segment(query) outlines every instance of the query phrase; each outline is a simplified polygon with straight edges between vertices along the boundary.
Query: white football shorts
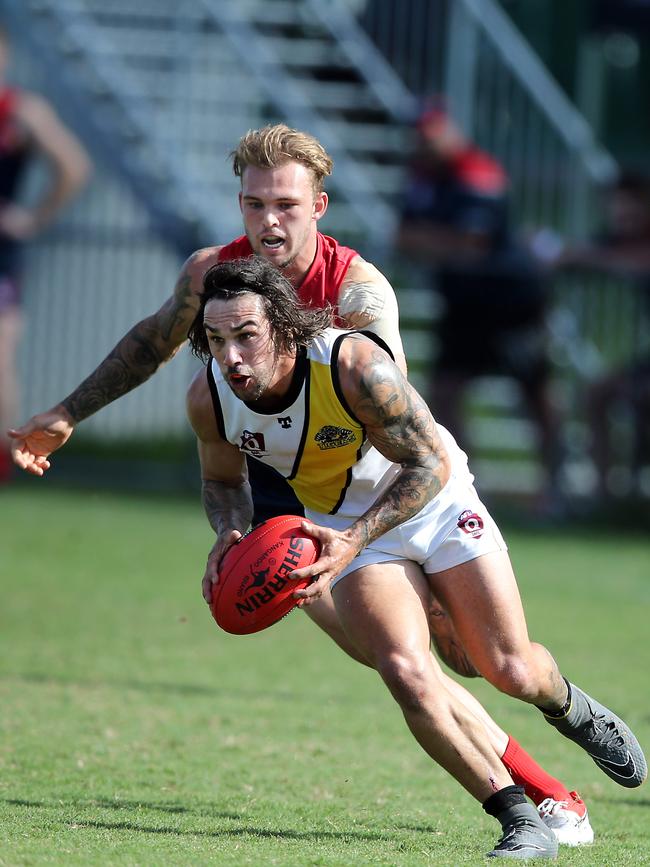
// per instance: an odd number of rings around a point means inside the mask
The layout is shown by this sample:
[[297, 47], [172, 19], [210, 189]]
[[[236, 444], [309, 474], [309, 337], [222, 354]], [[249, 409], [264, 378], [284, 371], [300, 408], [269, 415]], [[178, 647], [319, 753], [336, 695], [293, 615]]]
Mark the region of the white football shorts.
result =
[[[461, 478], [452, 476], [439, 494], [411, 519], [389, 531], [368, 545], [331, 583], [331, 588], [345, 576], [366, 565], [402, 560], [418, 562], [427, 574], [439, 572], [472, 560], [485, 554], [507, 550], [507, 546], [498, 527], [479, 497], [467, 474], [463, 473]], [[318, 525], [343, 530], [352, 523], [349, 516], [328, 515], [305, 509], [307, 519]]]

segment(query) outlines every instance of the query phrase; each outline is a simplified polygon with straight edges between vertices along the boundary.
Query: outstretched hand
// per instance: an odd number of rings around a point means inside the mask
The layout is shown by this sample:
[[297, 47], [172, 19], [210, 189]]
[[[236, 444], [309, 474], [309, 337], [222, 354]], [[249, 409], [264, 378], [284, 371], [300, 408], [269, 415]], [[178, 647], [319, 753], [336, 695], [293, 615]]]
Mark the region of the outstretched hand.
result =
[[11, 443], [12, 460], [22, 470], [41, 477], [51, 466], [48, 458], [51, 453], [65, 444], [74, 431], [74, 421], [62, 405], [58, 405], [51, 410], [34, 416], [25, 424], [19, 428], [7, 430]]
[[304, 520], [301, 525], [304, 532], [318, 540], [321, 547], [319, 558], [311, 565], [294, 571], [289, 575], [291, 579], [298, 580], [308, 577], [313, 577], [312, 582], [305, 588], [294, 592], [293, 596], [300, 600], [299, 605], [308, 605], [320, 598], [327, 589], [332, 581], [358, 555], [358, 550], [348, 531], [341, 532], [313, 524]]

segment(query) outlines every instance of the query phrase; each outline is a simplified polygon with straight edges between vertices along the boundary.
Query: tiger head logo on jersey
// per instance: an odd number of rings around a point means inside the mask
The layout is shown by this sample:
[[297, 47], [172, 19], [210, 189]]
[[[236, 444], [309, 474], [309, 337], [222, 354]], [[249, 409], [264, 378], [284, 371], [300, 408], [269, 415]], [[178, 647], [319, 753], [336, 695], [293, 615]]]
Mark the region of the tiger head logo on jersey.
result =
[[314, 438], [320, 449], [324, 450], [343, 447], [355, 441], [355, 435], [351, 430], [330, 425], [324, 425], [316, 434]]
[[241, 435], [240, 451], [256, 457], [261, 457], [268, 454], [266, 448], [264, 434], [260, 432], [257, 433], [244, 430]]
[[459, 517], [456, 525], [467, 534], [477, 539], [481, 537], [483, 533], [484, 523], [481, 517], [477, 514], [469, 510], [465, 510]]

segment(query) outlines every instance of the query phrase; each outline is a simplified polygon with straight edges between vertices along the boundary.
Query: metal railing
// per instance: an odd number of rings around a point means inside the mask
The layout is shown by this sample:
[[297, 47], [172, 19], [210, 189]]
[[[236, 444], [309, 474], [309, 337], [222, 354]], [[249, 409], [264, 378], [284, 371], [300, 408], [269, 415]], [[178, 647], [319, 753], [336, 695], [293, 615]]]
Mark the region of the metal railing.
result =
[[595, 141], [591, 129], [496, 2], [486, 0], [369, 0], [359, 20], [420, 101], [433, 95], [443, 95], [454, 118], [467, 135], [502, 162], [511, 180], [516, 221], [536, 226], [548, 225], [574, 236], [584, 236], [590, 229], [591, 203], [595, 188], [613, 179], [617, 166], [609, 154]]
[[[413, 93], [403, 110], [415, 113], [416, 97], [447, 89], [450, 102], [478, 142], [501, 159], [511, 175], [518, 217], [534, 226], [551, 225], [567, 236], [588, 232], [582, 184], [588, 195], [611, 174], [612, 162], [593, 142], [576, 114], [521, 41], [502, 46], [498, 41], [512, 30], [491, 2], [462, 0], [385, 0], [367, 4], [360, 22], [404, 82], [402, 91], [388, 72], [377, 80], [386, 93]], [[111, 170], [109, 162], [95, 151], [98, 169], [89, 189], [53, 231], [31, 247], [25, 279], [28, 328], [21, 365], [26, 413], [42, 409], [76, 385], [135, 321], [155, 309], [170, 293], [180, 260], [177, 252], [154, 233], [151, 217], [138, 198]], [[194, 47], [200, 62], [176, 65], [161, 54], [159, 39], [129, 40], [129, 56], [140, 75], [128, 74], [132, 100], [129, 118], [137, 113], [138, 101], [147, 100], [148, 109], [133, 127], [145, 122], [171, 146], [168, 157], [179, 196], [183, 193], [182, 160], [194, 161], [194, 181], [208, 175], [216, 159], [223, 162], [236, 137], [213, 117], [214, 103], [184, 97], [195, 86], [194, 96], [211, 90], [204, 76], [216, 30], [205, 32], [205, 3], [218, 15], [219, 3], [202, 0], [176, 34], [177, 48]], [[584, 382], [609, 366], [635, 356], [647, 338], [640, 301], [620, 283], [571, 278], [558, 283], [554, 315], [550, 320], [559, 371], [578, 395]], [[101, 441], [188, 435], [181, 399], [195, 363], [184, 353], [150, 382], [85, 423], [81, 431]], [[255, 124], [268, 120], [270, 89], [258, 90], [268, 58], [259, 55], [256, 68], [246, 68], [241, 26], [231, 17], [219, 31], [221, 51], [231, 50], [230, 79], [219, 82], [220, 92], [238, 106], [242, 89], [246, 90]], [[431, 365], [435, 309], [426, 313], [422, 286], [402, 304], [405, 345], [416, 385], [426, 394]], [[235, 181], [230, 175], [228, 191], [204, 199], [203, 212], [207, 221], [214, 206], [227, 224], [228, 237], [214, 237], [215, 242], [227, 240], [240, 229]], [[72, 75], [74, 58], [82, 46], [71, 43], [70, 67], [50, 68], [49, 80], [34, 80], [35, 87], [56, 96], [63, 111], [76, 109], [55, 86], [58, 74]], [[290, 1], [281, 4], [289, 22], [298, 7], [315, 18], [327, 15], [329, 3], [298, 5]], [[110, 104], [114, 59], [105, 59], [97, 99]], [[306, 78], [292, 117], [299, 123], [316, 92]], [[173, 11], [174, 3], [143, 0], [139, 12], [158, 15], [162, 6]], [[172, 117], [189, 142], [185, 152], [169, 123]], [[87, 0], [60, 0], [70, 10], [87, 8]], [[104, 5], [105, 15], [128, 4], [127, 0]], [[33, 52], [23, 58], [25, 68], [35, 69]], [[408, 322], [409, 309], [418, 309], [417, 323]], [[328, 29], [336, 31], [342, 19], [333, 16]], [[494, 396], [510, 400], [509, 391], [495, 389]], [[531, 437], [520, 425], [522, 442]], [[454, 47], [465, 38], [462, 55]], [[38, 313], [47, 307], [47, 321]]]

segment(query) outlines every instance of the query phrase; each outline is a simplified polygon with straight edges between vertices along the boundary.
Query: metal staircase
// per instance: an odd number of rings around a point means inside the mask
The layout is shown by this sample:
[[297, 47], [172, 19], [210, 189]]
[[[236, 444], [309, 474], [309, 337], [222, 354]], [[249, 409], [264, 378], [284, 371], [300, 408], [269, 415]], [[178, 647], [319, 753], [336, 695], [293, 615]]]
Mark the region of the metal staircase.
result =
[[243, 132], [252, 127], [280, 120], [315, 133], [334, 157], [336, 170], [328, 188], [333, 202], [326, 227], [376, 254], [384, 250], [394, 228], [394, 202], [402, 187], [402, 164], [416, 101], [342, 4], [302, 0], [143, 0], [135, 4], [129, 0], [2, 0], [4, 13], [48, 70], [63, 99], [74, 106], [92, 147], [123, 175], [145, 204], [160, 230], [183, 249], [227, 240], [241, 229], [235, 183], [227, 156]]

